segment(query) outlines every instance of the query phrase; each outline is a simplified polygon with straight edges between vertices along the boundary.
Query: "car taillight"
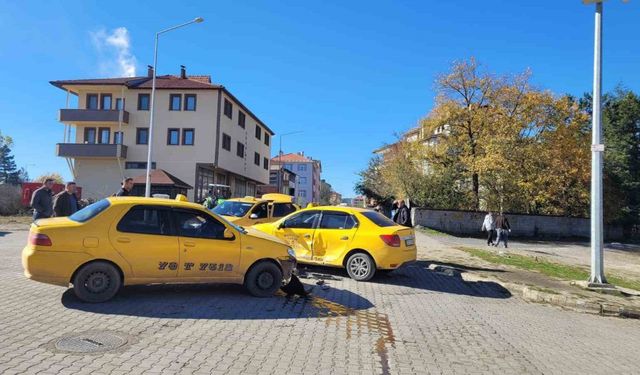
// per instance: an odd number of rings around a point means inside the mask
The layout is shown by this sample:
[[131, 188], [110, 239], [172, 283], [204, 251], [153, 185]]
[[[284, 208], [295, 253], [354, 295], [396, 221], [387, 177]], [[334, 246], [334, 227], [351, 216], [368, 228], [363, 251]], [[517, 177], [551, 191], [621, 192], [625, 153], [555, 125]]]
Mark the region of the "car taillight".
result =
[[52, 243], [50, 239], [47, 235], [39, 233], [31, 233], [29, 237], [29, 243], [30, 245], [39, 246], [52, 246]]
[[395, 234], [391, 235], [380, 235], [380, 237], [388, 246], [395, 247], [400, 247], [401, 243], [399, 235]]

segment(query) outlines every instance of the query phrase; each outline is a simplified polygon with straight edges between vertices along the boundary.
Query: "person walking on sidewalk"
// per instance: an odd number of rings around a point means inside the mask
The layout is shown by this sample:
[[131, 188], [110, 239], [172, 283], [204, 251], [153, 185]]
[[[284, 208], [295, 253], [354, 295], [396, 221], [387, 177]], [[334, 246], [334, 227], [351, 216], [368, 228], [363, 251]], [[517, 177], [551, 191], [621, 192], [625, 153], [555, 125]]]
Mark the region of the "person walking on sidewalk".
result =
[[511, 231], [511, 228], [508, 220], [501, 212], [497, 217], [495, 221], [495, 226], [497, 233], [497, 237], [495, 245], [497, 248], [502, 240], [504, 243], [504, 248], [508, 248], [508, 236]]
[[495, 231], [495, 223], [493, 218], [493, 214], [492, 212], [488, 212], [484, 219], [481, 229], [482, 231], [486, 231], [487, 233], [487, 246], [489, 246], [493, 245], [493, 238]]
[[78, 211], [79, 207], [79, 201], [76, 195], [76, 183], [71, 181], [66, 183], [65, 190], [64, 190], [54, 196], [53, 207], [54, 213], [56, 217], [62, 217], [69, 216]]
[[41, 218], [50, 218], [53, 214], [53, 206], [52, 197], [53, 195], [52, 188], [54, 184], [54, 179], [47, 178], [41, 187], [37, 189], [33, 192], [30, 204], [34, 211], [33, 214], [33, 219], [34, 221]]

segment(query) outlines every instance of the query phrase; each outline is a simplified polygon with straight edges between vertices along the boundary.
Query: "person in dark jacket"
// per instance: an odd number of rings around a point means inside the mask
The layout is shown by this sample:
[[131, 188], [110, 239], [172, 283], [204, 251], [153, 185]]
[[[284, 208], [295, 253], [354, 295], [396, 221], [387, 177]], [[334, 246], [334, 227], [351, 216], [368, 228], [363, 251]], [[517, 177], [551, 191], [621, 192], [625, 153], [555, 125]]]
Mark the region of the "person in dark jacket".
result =
[[405, 204], [404, 200], [400, 200], [398, 203], [398, 208], [393, 218], [393, 221], [400, 225], [402, 225], [408, 227], [412, 227], [410, 211], [406, 205]]
[[129, 196], [131, 195], [131, 191], [133, 187], [133, 178], [125, 178], [123, 181], [119, 190], [119, 191], [114, 195], [118, 197], [125, 196]]
[[495, 220], [495, 226], [497, 234], [497, 238], [494, 246], [498, 247], [500, 241], [504, 241], [504, 248], [508, 248], [508, 234], [512, 231], [508, 220], [501, 212]]
[[76, 195], [76, 182], [67, 182], [65, 189], [61, 192], [55, 195], [53, 201], [53, 207], [54, 213], [56, 217], [60, 217], [69, 216], [78, 211], [79, 207], [79, 201]]
[[54, 179], [46, 179], [42, 186], [33, 192], [30, 204], [34, 211], [33, 214], [33, 219], [34, 221], [41, 218], [48, 218], [53, 215], [52, 188], [54, 184]]

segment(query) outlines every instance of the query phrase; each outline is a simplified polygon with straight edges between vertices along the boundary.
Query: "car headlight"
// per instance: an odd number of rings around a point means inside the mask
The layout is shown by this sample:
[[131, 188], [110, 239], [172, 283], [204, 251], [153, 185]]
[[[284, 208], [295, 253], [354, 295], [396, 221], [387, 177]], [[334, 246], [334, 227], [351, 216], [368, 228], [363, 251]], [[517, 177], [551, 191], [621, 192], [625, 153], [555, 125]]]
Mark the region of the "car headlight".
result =
[[296, 255], [293, 249], [292, 248], [288, 248], [287, 251], [289, 256], [295, 258], [296, 258]]

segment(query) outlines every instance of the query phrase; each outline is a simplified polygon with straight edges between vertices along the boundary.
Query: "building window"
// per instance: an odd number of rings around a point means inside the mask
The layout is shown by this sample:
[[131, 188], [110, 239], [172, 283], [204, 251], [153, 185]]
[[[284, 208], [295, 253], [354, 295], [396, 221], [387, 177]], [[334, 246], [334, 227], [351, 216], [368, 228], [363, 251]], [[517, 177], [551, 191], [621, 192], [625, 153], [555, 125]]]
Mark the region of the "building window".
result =
[[96, 128], [89, 128], [89, 127], [84, 129], [84, 143], [87, 143], [92, 144], [96, 143]]
[[301, 197], [306, 198], [307, 194], [306, 195], [306, 190], [299, 190], [298, 196]]
[[145, 111], [149, 110], [150, 102], [150, 95], [148, 94], [138, 94], [138, 110], [142, 110]]
[[96, 143], [105, 144], [109, 144], [110, 142], [110, 128], [102, 127], [100, 129], [99, 127], [98, 138], [98, 142]]
[[116, 144], [123, 144], [123, 132], [119, 131], [115, 132], [114, 131], [113, 143]]
[[254, 164], [258, 166], [260, 166], [260, 159], [261, 157], [259, 153], [257, 152], [255, 152], [254, 155]]
[[266, 157], [264, 157], [263, 160], [263, 168], [266, 170], [270, 169], [269, 168], [269, 159]]
[[243, 128], [245, 128], [246, 115], [243, 112], [239, 111], [238, 114], [238, 125]]
[[228, 151], [232, 150], [231, 149], [231, 137], [228, 135], [224, 133], [223, 132], [222, 141], [222, 148]]
[[182, 144], [185, 145], [194, 145], [194, 140], [195, 130], [193, 129], [183, 129]]
[[255, 137], [260, 140], [261, 138], [261, 129], [256, 123], [255, 133]]
[[169, 109], [171, 111], [180, 111], [181, 109], [182, 95], [180, 94], [170, 94], [170, 98]]
[[110, 94], [101, 94], [100, 99], [100, 109], [105, 110], [111, 110], [112, 104], [112, 95]]
[[123, 98], [116, 98], [115, 107], [116, 110], [124, 110], [125, 108], [125, 99]]
[[[147, 165], [147, 162], [125, 162], [125, 169], [146, 169]], [[156, 162], [152, 162], [152, 169], [156, 169]]]
[[307, 177], [299, 177], [299, 183], [302, 184], [307, 184]]
[[86, 97], [86, 109], [90, 109], [97, 110], [98, 108], [98, 94], [87, 94]]
[[244, 158], [245, 154], [245, 146], [243, 143], [239, 142], [237, 142], [237, 156]]
[[167, 145], [179, 145], [180, 141], [180, 130], [176, 128], [170, 128], [168, 129], [167, 138]]
[[197, 98], [196, 94], [185, 94], [184, 103], [184, 110], [187, 111], [196, 111], [196, 108]]
[[148, 144], [148, 128], [137, 128], [136, 131], [136, 144], [143, 145], [144, 145]]
[[224, 114], [230, 119], [232, 119], [233, 107], [233, 106], [231, 102], [225, 98], [224, 103]]
[[306, 171], [307, 169], [307, 165], [305, 164], [300, 164], [297, 166], [297, 170], [300, 171]]
[[264, 140], [264, 144], [268, 146], [269, 146], [270, 142], [270, 135], [266, 132], [265, 131]]

